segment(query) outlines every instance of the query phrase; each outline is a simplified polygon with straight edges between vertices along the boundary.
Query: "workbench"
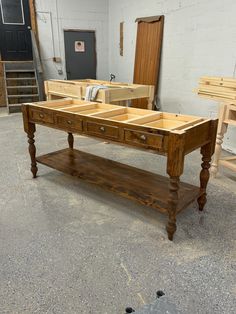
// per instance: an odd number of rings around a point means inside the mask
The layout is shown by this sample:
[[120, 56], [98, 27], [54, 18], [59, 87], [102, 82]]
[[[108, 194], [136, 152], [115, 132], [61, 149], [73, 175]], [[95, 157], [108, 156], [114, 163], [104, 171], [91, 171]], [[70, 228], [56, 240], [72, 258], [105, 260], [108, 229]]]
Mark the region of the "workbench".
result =
[[236, 156], [225, 157], [223, 158], [221, 157], [222, 147], [224, 136], [227, 131], [228, 125], [236, 126], [236, 101], [225, 101], [220, 104], [219, 114], [218, 115], [219, 121], [217, 134], [215, 152], [213, 160], [211, 167], [211, 172], [214, 177], [218, 174], [219, 165], [225, 166], [226, 167], [233, 171], [236, 171]]
[[[26, 104], [22, 105], [24, 129], [28, 136], [29, 150], [31, 161], [31, 169], [34, 179], [38, 173], [37, 162], [42, 164], [101, 186], [106, 189], [127, 198], [152, 207], [168, 215], [168, 221], [166, 227], [169, 239], [172, 240], [176, 229], [176, 215], [197, 199], [199, 206], [199, 210], [203, 210], [206, 200], [206, 189], [209, 178], [209, 170], [211, 157], [214, 152], [217, 125], [217, 121], [200, 117], [153, 111], [144, 109], [130, 108], [107, 104], [69, 99], [58, 100]], [[73, 133], [82, 134], [107, 140], [123, 145], [130, 146], [157, 154], [164, 154], [167, 158], [167, 173], [169, 177], [162, 176], [104, 158], [80, 151], [74, 148], [74, 142]], [[34, 136], [36, 129], [36, 124], [65, 131], [68, 135], [68, 148], [37, 157]], [[201, 147], [202, 160], [200, 176], [200, 188], [180, 181], [180, 177], [184, 169], [184, 156]]]
[[106, 87], [106, 89], [100, 89], [94, 101], [103, 103], [114, 104], [124, 104], [131, 100], [143, 98], [147, 99], [147, 109], [153, 109], [154, 90], [154, 86], [150, 85], [131, 84], [125, 83], [113, 82], [88, 79], [83, 80], [49, 80], [45, 81], [45, 93], [48, 101], [50, 100], [68, 97], [76, 98], [81, 100], [85, 100], [86, 88], [89, 86], [95, 86], [100, 85]]
[[210, 169], [213, 177], [216, 177], [219, 169], [219, 165], [226, 167], [233, 171], [236, 171], [236, 156], [225, 157], [223, 158], [221, 157], [222, 147], [224, 136], [227, 131], [228, 125], [236, 126], [236, 78], [218, 77], [201, 77], [199, 83], [197, 91], [198, 95], [202, 97], [217, 101], [219, 102], [218, 119], [219, 119], [217, 135], [215, 150], [213, 161]]

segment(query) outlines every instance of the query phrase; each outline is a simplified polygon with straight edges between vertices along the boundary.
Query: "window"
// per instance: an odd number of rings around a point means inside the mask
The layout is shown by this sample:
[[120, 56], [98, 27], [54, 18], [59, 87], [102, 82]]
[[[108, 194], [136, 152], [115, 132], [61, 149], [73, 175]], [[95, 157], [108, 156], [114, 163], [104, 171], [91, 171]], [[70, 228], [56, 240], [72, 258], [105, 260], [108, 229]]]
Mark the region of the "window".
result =
[[2, 19], [3, 24], [8, 24], [23, 25], [25, 24], [24, 17], [24, 13], [22, 0], [0, 0], [1, 9]]

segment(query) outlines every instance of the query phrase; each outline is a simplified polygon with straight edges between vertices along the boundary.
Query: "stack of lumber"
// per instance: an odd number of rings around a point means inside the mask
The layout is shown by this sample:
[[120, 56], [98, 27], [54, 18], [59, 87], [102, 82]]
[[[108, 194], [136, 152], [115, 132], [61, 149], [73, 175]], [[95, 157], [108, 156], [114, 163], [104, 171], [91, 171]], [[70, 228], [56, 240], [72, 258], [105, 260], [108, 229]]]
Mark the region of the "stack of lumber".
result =
[[198, 89], [197, 90], [197, 94], [202, 97], [209, 98], [215, 100], [236, 100], [236, 79], [232, 78], [218, 77], [201, 77], [199, 83]]

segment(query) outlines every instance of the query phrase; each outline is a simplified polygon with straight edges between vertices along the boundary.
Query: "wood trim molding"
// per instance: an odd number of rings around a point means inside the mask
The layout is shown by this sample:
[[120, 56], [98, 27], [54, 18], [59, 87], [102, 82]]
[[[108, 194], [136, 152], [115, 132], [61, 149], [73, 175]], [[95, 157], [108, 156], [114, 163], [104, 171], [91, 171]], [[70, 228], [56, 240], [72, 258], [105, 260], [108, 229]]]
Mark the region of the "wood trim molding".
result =
[[37, 20], [36, 13], [35, 0], [29, 0], [30, 17], [31, 21], [31, 28], [34, 32], [36, 37], [37, 42], [39, 45], [38, 30]]

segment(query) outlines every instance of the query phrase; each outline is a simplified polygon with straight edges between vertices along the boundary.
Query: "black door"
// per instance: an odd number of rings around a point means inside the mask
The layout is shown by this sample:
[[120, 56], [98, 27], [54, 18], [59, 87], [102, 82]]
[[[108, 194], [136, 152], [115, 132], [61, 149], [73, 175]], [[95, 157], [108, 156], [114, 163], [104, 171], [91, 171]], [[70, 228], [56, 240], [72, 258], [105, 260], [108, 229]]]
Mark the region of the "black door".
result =
[[32, 60], [32, 48], [30, 30], [31, 26], [30, 15], [28, 0], [0, 0], [0, 48], [1, 56], [2, 60], [7, 61], [15, 61]]
[[65, 46], [66, 67], [67, 75], [67, 79], [96, 79], [96, 62], [95, 31], [71, 31], [69, 30], [64, 32]]

